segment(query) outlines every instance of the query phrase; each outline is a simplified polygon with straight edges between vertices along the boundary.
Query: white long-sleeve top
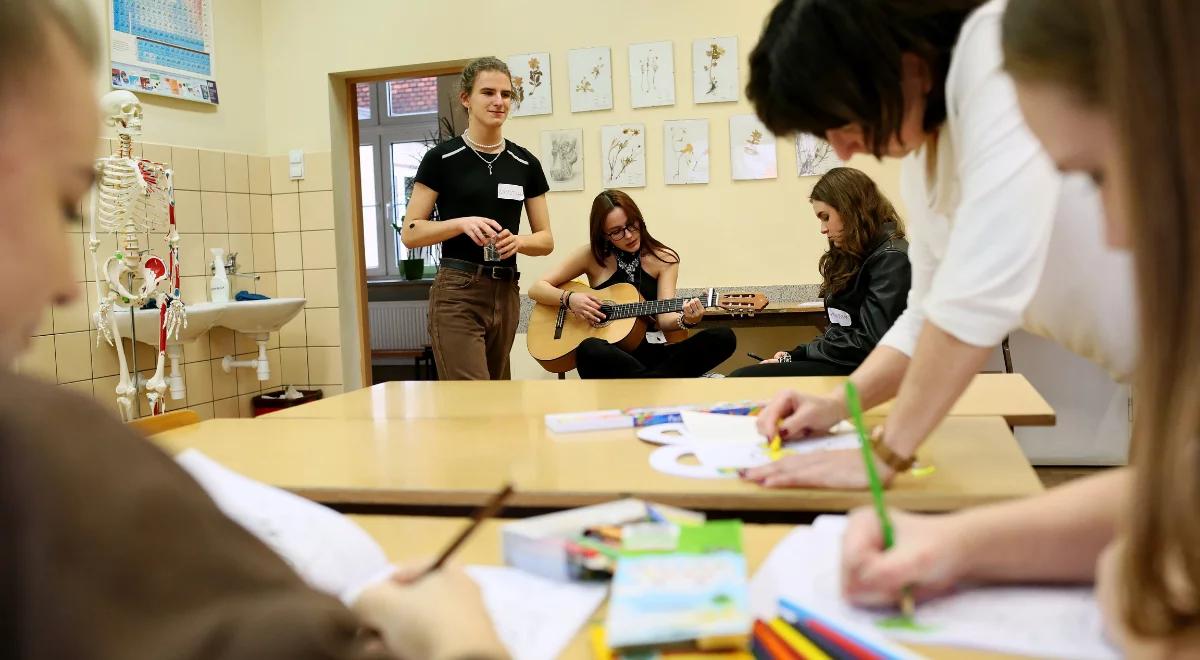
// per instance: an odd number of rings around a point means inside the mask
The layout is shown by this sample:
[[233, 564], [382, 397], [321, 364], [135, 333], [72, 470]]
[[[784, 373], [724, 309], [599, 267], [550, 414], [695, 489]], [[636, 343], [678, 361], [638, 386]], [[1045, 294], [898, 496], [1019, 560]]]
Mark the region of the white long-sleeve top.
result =
[[961, 341], [981, 347], [998, 345], [1006, 335], [1019, 327], [1048, 338], [1105, 367], [1117, 380], [1126, 380], [1133, 369], [1137, 352], [1136, 313], [1130, 256], [1104, 246], [1102, 208], [1094, 186], [1081, 176], [1062, 176], [1023, 121], [1012, 81], [1003, 70], [1000, 37], [1004, 0], [992, 0], [973, 13], [963, 25], [948, 72], [946, 84], [947, 119], [939, 132], [930, 176], [927, 146], [911, 154], [902, 162], [901, 187], [908, 214], [912, 282], [907, 309], [880, 342], [911, 356], [926, 319]]

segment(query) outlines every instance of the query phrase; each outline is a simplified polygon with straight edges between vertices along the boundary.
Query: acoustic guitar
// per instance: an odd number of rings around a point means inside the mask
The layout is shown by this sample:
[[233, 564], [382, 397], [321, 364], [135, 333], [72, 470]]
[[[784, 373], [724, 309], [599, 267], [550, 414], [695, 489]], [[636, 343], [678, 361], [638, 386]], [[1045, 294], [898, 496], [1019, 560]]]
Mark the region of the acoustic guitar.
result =
[[[696, 296], [706, 308], [720, 308], [736, 316], [751, 316], [768, 305], [768, 299], [761, 293], [718, 293], [711, 288], [703, 295], [662, 300], [645, 301], [635, 286], [625, 283], [617, 284], [601, 290], [594, 290], [579, 282], [571, 281], [560, 288], [577, 294], [592, 295], [601, 301], [601, 311], [606, 319], [601, 324], [593, 325], [577, 318], [570, 311], [557, 306], [536, 304], [528, 321], [527, 344], [530, 355], [550, 373], [564, 373], [576, 367], [575, 350], [585, 339], [597, 337], [630, 352], [642, 342], [648, 327], [647, 317], [670, 312], [681, 312], [686, 302]], [[667, 341], [672, 344], [687, 338], [687, 330], [665, 330]]]

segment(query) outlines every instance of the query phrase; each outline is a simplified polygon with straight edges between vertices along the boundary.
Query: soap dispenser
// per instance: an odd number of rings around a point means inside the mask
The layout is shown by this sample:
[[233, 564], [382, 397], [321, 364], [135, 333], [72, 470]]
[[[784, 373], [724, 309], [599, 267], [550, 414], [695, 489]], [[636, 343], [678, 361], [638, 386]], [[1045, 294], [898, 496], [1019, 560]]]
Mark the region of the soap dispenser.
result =
[[210, 284], [210, 302], [219, 303], [229, 302], [229, 282], [225, 268], [224, 251], [222, 248], [211, 248], [213, 259], [213, 272]]

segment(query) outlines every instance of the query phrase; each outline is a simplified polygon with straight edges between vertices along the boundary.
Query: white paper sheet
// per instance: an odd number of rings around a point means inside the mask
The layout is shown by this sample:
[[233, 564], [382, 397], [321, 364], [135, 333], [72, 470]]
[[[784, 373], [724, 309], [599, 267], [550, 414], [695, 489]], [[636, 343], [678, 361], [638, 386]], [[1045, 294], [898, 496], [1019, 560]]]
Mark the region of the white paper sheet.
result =
[[515, 660], [552, 660], [560, 656], [569, 643], [597, 609], [607, 594], [607, 585], [557, 582], [508, 567], [480, 566], [468, 566], [466, 571], [480, 586], [485, 603], [500, 637]]
[[1104, 639], [1100, 612], [1090, 587], [1023, 587], [1009, 586], [973, 588], [917, 606], [917, 624], [928, 627], [927, 631], [904, 631], [878, 628], [876, 622], [896, 615], [894, 611], [874, 611], [851, 606], [840, 596], [840, 547], [846, 519], [842, 516], [822, 516], [809, 528], [799, 528], [777, 545], [751, 581], [751, 603], [756, 616], [774, 616], [781, 596], [832, 622], [884, 634], [895, 639], [930, 644], [973, 648], [1040, 657], [1092, 659], [1120, 657]]

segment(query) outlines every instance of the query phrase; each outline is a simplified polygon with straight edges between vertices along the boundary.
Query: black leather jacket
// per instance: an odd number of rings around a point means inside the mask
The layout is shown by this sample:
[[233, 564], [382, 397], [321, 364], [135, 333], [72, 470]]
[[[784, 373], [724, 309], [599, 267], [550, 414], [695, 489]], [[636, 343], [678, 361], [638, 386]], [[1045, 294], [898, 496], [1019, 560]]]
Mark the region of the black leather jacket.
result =
[[884, 225], [884, 236], [873, 248], [860, 269], [844, 289], [830, 295], [825, 299], [826, 313], [830, 325], [823, 335], [790, 351], [794, 360], [813, 360], [853, 367], [857, 367], [875, 347], [878, 342], [905, 309], [911, 281], [911, 269], [907, 254], [908, 242], [891, 234], [895, 227], [890, 224]]

